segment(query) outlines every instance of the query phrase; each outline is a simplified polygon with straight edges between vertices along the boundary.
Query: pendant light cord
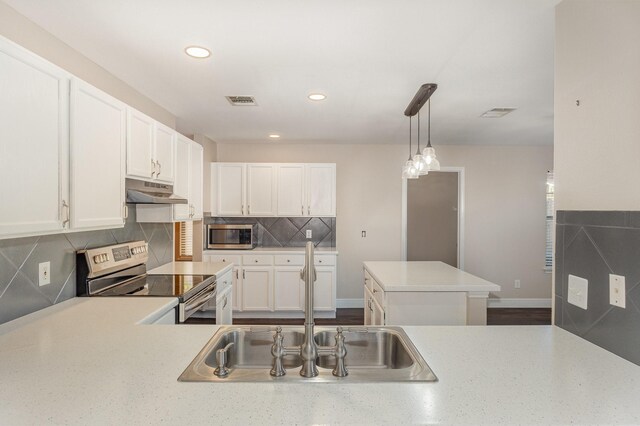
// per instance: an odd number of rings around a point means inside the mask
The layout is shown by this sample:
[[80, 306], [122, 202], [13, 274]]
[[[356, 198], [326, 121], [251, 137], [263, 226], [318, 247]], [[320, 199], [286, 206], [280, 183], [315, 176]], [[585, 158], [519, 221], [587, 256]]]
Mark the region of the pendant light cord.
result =
[[431, 147], [430, 132], [430, 98], [428, 101], [428, 143], [427, 147]]
[[409, 125], [410, 132], [409, 133], [409, 139], [410, 143], [409, 152], [409, 160], [413, 159], [412, 158], [412, 137], [412, 117], [408, 117], [410, 118]]
[[420, 114], [418, 111], [417, 118], [418, 122], [417, 141], [417, 154], [421, 154], [420, 151]]

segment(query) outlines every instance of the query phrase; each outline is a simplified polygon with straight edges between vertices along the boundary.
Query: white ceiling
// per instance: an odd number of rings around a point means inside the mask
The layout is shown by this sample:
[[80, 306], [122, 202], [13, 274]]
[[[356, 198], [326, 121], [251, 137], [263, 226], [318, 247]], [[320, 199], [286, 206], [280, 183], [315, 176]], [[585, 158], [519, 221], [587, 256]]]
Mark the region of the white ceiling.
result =
[[[559, 0], [235, 0], [3, 0], [12, 7], [177, 116], [179, 130], [204, 134], [219, 142], [268, 142], [268, 133], [281, 133], [283, 142], [374, 143], [408, 143], [408, 120], [402, 113], [421, 84], [433, 82], [440, 86], [432, 97], [432, 141], [436, 144], [551, 144], [553, 139], [553, 88], [554, 8]], [[193, 44], [208, 47], [214, 54], [207, 60], [187, 58], [182, 49]], [[224, 95], [253, 95], [259, 107], [232, 107]], [[480, 114], [494, 107], [518, 107], [516, 111], [500, 119], [479, 119]], [[328, 96], [324, 102], [309, 102], [307, 94], [318, 90]], [[426, 108], [423, 108], [423, 137], [426, 133]]]

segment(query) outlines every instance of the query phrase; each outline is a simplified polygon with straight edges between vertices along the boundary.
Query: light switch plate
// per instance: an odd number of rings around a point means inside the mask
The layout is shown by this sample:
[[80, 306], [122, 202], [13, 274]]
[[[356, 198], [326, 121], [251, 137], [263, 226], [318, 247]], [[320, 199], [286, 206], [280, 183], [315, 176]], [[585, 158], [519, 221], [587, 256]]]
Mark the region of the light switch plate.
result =
[[39, 286], [50, 284], [51, 280], [50, 273], [50, 262], [41, 262], [43, 263], [39, 263]]
[[616, 306], [623, 308], [626, 308], [625, 277], [613, 274], [609, 274], [610, 294], [610, 304]]
[[588, 296], [588, 280], [572, 275], [568, 275], [568, 302], [583, 309], [587, 310]]

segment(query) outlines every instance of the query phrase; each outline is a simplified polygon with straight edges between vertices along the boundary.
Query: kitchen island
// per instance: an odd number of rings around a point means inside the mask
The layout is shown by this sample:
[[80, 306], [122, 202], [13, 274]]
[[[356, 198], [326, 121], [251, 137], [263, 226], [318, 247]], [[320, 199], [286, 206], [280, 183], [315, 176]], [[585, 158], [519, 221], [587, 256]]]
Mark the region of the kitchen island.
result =
[[403, 328], [440, 380], [432, 383], [349, 383], [348, 377], [338, 384], [261, 383], [186, 383], [177, 381], [178, 377], [219, 327], [210, 325], [135, 325], [145, 318], [159, 315], [175, 306], [176, 300], [169, 298], [76, 298], [0, 326], [0, 424], [261, 424], [408, 424], [412, 423], [479, 424], [640, 424], [640, 407], [637, 403], [637, 390], [640, 383], [640, 367], [555, 326], [486, 327], [424, 326]]
[[366, 261], [364, 265], [365, 325], [486, 325], [486, 311], [489, 292], [501, 291], [501, 287], [495, 284], [439, 261]]

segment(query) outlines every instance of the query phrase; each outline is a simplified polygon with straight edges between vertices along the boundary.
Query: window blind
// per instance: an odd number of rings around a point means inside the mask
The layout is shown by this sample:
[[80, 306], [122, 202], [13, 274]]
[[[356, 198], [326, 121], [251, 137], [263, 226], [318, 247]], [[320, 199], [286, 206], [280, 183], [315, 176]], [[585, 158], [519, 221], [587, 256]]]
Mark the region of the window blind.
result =
[[189, 221], [185, 222], [179, 222], [179, 254], [178, 258], [185, 258], [193, 256], [193, 222]]
[[554, 229], [553, 225], [554, 219], [554, 178], [553, 171], [547, 171], [546, 188], [546, 237], [545, 260], [545, 271], [550, 272], [552, 271], [553, 263], [553, 233]]

